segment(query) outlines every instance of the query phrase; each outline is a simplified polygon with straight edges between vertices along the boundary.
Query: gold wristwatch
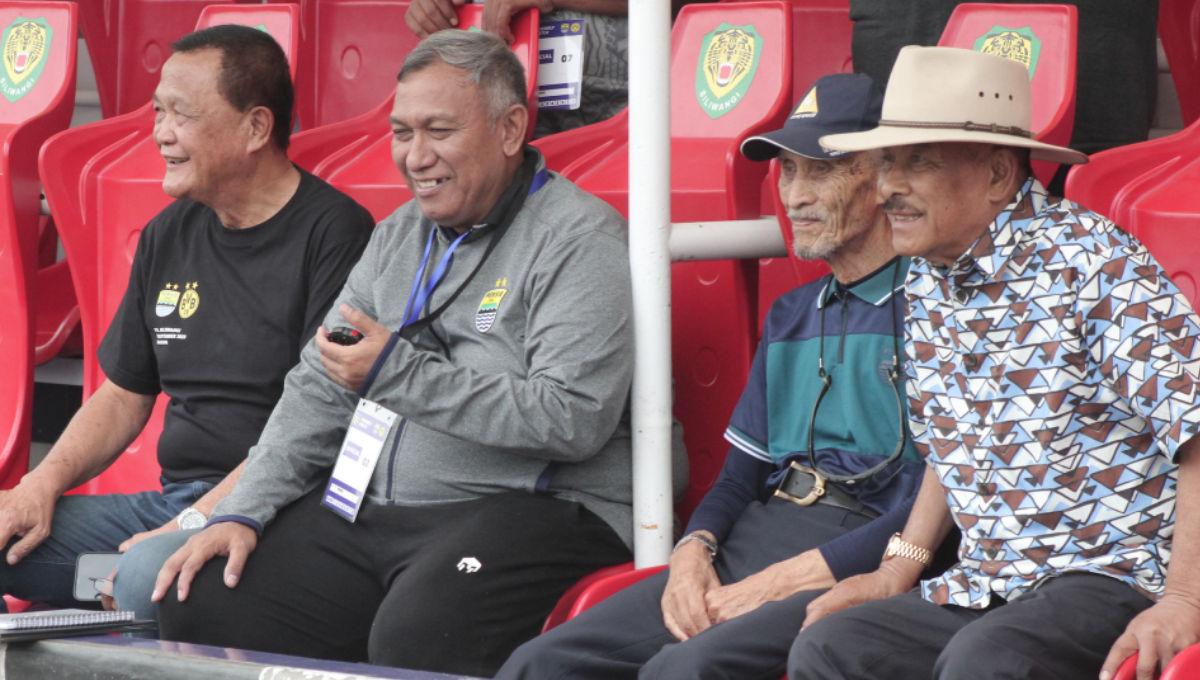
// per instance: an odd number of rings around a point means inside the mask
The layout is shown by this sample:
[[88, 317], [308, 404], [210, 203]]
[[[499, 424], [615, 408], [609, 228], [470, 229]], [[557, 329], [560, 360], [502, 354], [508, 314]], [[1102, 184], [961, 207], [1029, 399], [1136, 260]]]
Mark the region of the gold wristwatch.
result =
[[928, 567], [932, 561], [932, 554], [930, 550], [906, 541], [901, 538], [901, 534], [897, 531], [888, 541], [882, 560], [886, 561], [893, 557], [902, 557], [917, 562], [923, 566]]

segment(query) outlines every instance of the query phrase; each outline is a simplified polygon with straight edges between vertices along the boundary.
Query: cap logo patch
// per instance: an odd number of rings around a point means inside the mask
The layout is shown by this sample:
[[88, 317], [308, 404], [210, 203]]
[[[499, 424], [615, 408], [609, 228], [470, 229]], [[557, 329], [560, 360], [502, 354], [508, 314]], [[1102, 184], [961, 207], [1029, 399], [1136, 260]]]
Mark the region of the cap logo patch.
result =
[[702, 41], [697, 65], [696, 88], [697, 101], [708, 116], [714, 119], [721, 117], [737, 106], [743, 99], [754, 78], [761, 55], [763, 40], [753, 25], [737, 26], [722, 22], [716, 29], [705, 36]]
[[817, 90], [814, 86], [806, 95], [792, 114], [791, 118], [811, 118], [816, 116], [819, 112], [817, 94]]
[[1020, 63], [1028, 69], [1030, 79], [1032, 80], [1037, 67], [1042, 41], [1034, 33], [1030, 27], [1015, 29], [996, 25], [976, 40], [972, 49], [978, 52], [1003, 57]]

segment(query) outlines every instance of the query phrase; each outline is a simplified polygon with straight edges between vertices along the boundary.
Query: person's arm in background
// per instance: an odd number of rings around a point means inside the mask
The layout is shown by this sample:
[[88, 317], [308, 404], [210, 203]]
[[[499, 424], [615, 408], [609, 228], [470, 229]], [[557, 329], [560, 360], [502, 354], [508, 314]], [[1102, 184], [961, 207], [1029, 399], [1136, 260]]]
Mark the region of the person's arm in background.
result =
[[[623, 16], [627, 14], [628, 8], [627, 0], [489, 0], [484, 5], [483, 30], [495, 33], [510, 44], [514, 38], [510, 30], [510, 26], [513, 16], [525, 9], [536, 7], [544, 15], [557, 9], [561, 9], [600, 15]], [[448, 0], [430, 0], [444, 2]]]

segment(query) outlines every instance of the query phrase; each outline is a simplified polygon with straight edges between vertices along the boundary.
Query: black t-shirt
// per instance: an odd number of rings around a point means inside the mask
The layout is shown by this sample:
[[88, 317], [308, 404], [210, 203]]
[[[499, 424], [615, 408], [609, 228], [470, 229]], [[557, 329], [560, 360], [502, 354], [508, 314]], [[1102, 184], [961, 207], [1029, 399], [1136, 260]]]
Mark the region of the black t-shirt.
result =
[[124, 389], [143, 394], [166, 393], [170, 398], [157, 454], [166, 481], [219, 480], [239, 464], [256, 441], [282, 391], [285, 374], [298, 362], [300, 349], [311, 339], [367, 243], [374, 222], [369, 213], [352, 199], [304, 171], [296, 193], [278, 213], [262, 224], [241, 230], [226, 229], [209, 207], [189, 200], [177, 200], [154, 218], [141, 234], [126, 293], [100, 347], [99, 361], [109, 380]]

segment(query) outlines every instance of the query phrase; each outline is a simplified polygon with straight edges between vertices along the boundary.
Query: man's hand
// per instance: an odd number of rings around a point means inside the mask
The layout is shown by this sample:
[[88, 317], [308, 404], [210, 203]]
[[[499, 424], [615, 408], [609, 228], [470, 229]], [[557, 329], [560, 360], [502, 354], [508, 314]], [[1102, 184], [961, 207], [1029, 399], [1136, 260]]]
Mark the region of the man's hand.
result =
[[126, 552], [135, 545], [149, 538], [179, 530], [177, 518], [173, 518], [160, 527], [150, 530], [136, 533], [125, 540], [118, 547], [118, 551], [122, 553]]
[[0, 491], [0, 546], [5, 545], [16, 536], [22, 537], [8, 551], [6, 560], [9, 565], [15, 565], [45, 540], [49, 536], [55, 504], [58, 496], [53, 490], [42, 485], [31, 476], [27, 476], [14, 488], [8, 491]]
[[1107, 680], [1115, 675], [1118, 668], [1126, 658], [1134, 653], [1139, 655], [1136, 668], [1138, 680], [1151, 680], [1156, 677], [1159, 671], [1167, 666], [1177, 653], [1200, 640], [1200, 602], [1183, 596], [1168, 593], [1157, 603], [1134, 618], [1111, 648], [1100, 673], [1101, 680]]
[[366, 314], [343, 303], [338, 310], [347, 322], [363, 333], [363, 338], [354, 345], [340, 345], [328, 339], [329, 330], [322, 327], [318, 331], [315, 339], [322, 363], [328, 375], [339, 385], [350, 391], [358, 390], [391, 335], [391, 331]]
[[793, 558], [775, 564], [738, 582], [713, 589], [707, 593], [706, 600], [709, 618], [714, 624], [722, 622], [751, 611], [768, 602], [781, 600], [801, 591], [822, 589], [831, 587], [837, 582], [819, 550], [811, 549]]
[[494, 33], [508, 43], [513, 43], [514, 37], [510, 28], [512, 17], [521, 11], [535, 6], [543, 13], [547, 13], [553, 10], [554, 5], [552, 0], [488, 0], [484, 5], [484, 11], [482, 20], [483, 30]]
[[158, 575], [151, 600], [155, 602], [161, 601], [172, 581], [178, 577], [177, 597], [180, 602], [185, 601], [196, 573], [212, 558], [218, 556], [228, 556], [228, 561], [224, 573], [224, 582], [230, 589], [237, 585], [248, 557], [257, 545], [257, 535], [253, 529], [235, 522], [222, 522], [206, 528], [193, 536], [165, 562]]
[[712, 625], [707, 610], [705, 595], [720, 584], [706, 548], [699, 542], [693, 541], [680, 546], [671, 557], [669, 567], [669, 576], [661, 601], [664, 624], [677, 639], [684, 640], [698, 634]]
[[802, 627], [806, 627], [827, 616], [843, 609], [876, 600], [883, 599], [904, 593], [916, 583], [911, 568], [896, 568], [892, 566], [904, 558], [897, 558], [883, 563], [877, 571], [850, 577], [838, 583], [826, 593], [813, 600], [806, 608], [807, 615]]
[[458, 23], [456, 8], [464, 4], [466, 0], [413, 0], [405, 14], [405, 23], [419, 38], [423, 39], [429, 35], [441, 30], [456, 27]]

